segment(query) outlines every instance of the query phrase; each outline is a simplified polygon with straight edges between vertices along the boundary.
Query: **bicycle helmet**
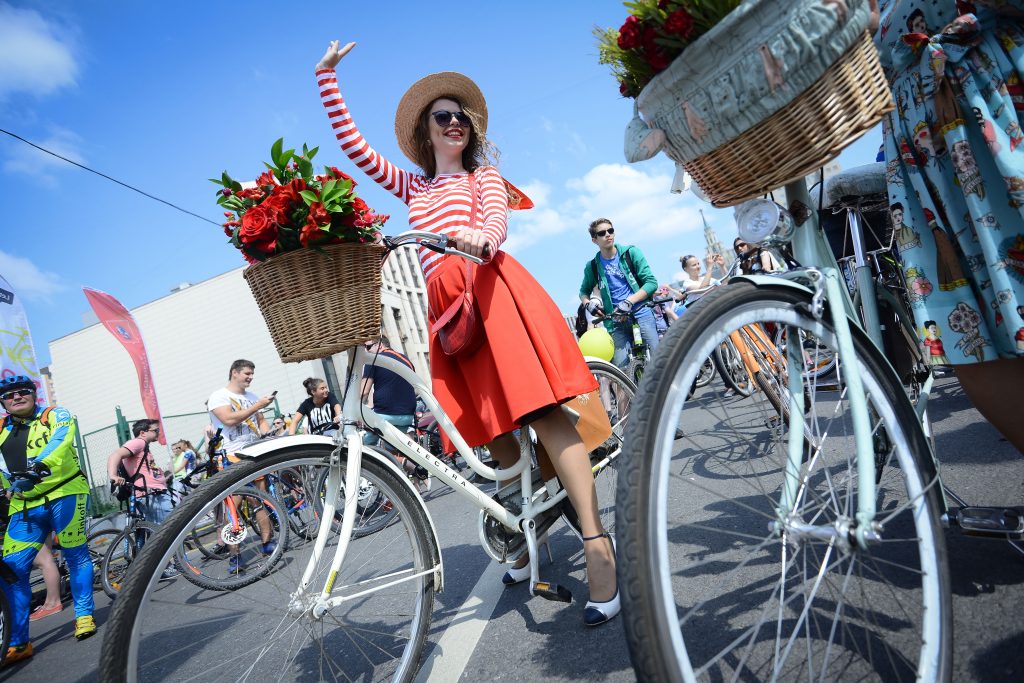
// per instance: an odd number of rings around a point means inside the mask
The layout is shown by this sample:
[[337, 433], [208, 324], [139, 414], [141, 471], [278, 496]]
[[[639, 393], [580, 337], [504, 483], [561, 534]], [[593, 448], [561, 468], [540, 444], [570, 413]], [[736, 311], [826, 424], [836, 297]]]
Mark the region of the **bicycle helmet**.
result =
[[21, 375], [16, 375], [0, 379], [0, 394], [17, 389], [29, 389], [33, 391], [37, 390], [35, 382], [27, 376]]

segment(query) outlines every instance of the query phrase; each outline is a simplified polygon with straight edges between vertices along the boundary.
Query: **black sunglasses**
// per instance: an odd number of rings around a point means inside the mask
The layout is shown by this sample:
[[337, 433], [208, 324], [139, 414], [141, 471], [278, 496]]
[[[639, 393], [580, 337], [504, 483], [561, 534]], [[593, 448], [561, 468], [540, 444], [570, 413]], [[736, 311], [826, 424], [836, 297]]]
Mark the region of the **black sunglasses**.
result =
[[28, 396], [35, 393], [34, 390], [28, 389], [16, 389], [0, 394], [0, 400], [11, 400], [15, 398], [20, 397]]
[[457, 124], [462, 127], [471, 127], [471, 120], [468, 115], [461, 111], [457, 112], [450, 112], [446, 110], [438, 110], [430, 114], [434, 119], [438, 126], [445, 127], [449, 125], [454, 117]]
[[593, 237], [603, 237], [609, 234], [614, 235], [614, 228], [610, 228], [608, 229], [599, 231], [591, 233]]

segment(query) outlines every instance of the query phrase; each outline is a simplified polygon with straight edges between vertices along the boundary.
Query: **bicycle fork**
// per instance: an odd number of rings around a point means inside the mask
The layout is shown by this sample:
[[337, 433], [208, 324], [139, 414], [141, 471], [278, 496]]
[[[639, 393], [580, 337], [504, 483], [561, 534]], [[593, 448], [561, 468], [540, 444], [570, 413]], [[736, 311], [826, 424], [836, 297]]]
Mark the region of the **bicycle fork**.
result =
[[[802, 345], [798, 343], [787, 344], [788, 366], [796, 370], [788, 373], [790, 412], [785, 481], [777, 513], [779, 521], [773, 523], [777, 532], [785, 529], [787, 534], [796, 539], [807, 537], [819, 540], [833, 540], [840, 545], [847, 545], [852, 539], [861, 549], [881, 539], [879, 526], [874, 522], [876, 505], [875, 486], [876, 467], [869, 413], [859, 366], [855, 360], [852, 335], [837, 271], [831, 267], [819, 270], [811, 269], [806, 272], [814, 288], [810, 310], [805, 312], [820, 322], [826, 305], [834, 327], [839, 358], [838, 369], [846, 387], [856, 448], [858, 485], [856, 523], [842, 528], [838, 525], [813, 526], [793, 517], [801, 482], [800, 472], [804, 458], [804, 406]], [[790, 330], [786, 335], [799, 340], [799, 330]], [[812, 460], [821, 456], [817, 452], [810, 455]]]

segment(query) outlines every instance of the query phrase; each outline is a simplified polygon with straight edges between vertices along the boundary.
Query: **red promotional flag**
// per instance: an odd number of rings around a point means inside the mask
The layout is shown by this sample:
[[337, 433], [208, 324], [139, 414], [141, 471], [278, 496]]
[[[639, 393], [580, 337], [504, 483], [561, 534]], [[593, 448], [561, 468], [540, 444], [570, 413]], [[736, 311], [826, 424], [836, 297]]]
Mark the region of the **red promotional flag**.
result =
[[159, 443], [166, 445], [166, 441], [151, 372], [144, 344], [138, 327], [129, 311], [114, 297], [101, 291], [83, 287], [83, 292], [100, 321], [126, 349], [135, 364], [138, 376], [143, 407], [147, 418], [160, 421], [161, 425]]

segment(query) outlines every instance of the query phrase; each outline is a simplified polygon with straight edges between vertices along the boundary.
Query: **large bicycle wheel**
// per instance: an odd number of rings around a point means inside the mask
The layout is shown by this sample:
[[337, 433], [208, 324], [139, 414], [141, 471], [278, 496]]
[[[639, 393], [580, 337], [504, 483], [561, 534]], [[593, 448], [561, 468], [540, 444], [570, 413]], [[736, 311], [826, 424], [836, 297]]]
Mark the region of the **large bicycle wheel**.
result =
[[243, 487], [217, 502], [210, 511], [192, 519], [184, 541], [175, 549], [174, 562], [184, 578], [199, 587], [214, 590], [233, 590], [257, 581], [267, 575], [282, 558], [288, 546], [289, 528], [281, 501], [258, 487], [262, 482], [253, 482], [250, 486]]
[[[395, 472], [365, 458], [361, 475], [385, 493], [399, 512], [394, 523], [369, 537], [350, 540], [345, 560], [336, 576], [329, 569], [339, 539], [326, 524], [322, 532], [329, 534], [323, 554], [314, 562], [309, 585], [299, 593], [300, 583], [316, 544], [297, 547], [262, 580], [230, 591], [208, 593], [183, 580], [159, 581], [161, 570], [198, 521], [213, 511], [220, 500], [243, 491], [257, 478], [286, 467], [322, 467], [330, 451], [326, 448], [295, 446], [247, 462], [234, 464], [186, 498], [137, 557], [111, 613], [101, 654], [100, 679], [106, 681], [153, 681], [201, 679], [205, 681], [270, 680], [412, 681], [426, 640], [433, 605], [434, 571], [441, 562], [422, 503]], [[332, 597], [347, 598], [318, 617], [313, 614], [313, 598], [329, 584]]]
[[727, 387], [741, 396], [749, 396], [753, 391], [753, 385], [751, 381], [739, 352], [732, 340], [726, 337], [715, 347], [710, 355], [719, 375]]
[[[591, 452], [590, 456], [596, 489], [599, 515], [605, 530], [613, 533], [615, 529], [615, 502], [618, 483], [618, 460], [621, 453], [630, 408], [637, 388], [621, 369], [610, 363], [598, 360], [589, 360], [588, 367], [598, 381], [600, 398], [607, 412], [613, 432], [606, 442]], [[567, 498], [562, 505], [563, 518], [577, 536], [582, 538], [582, 531], [576, 510]]]
[[[836, 336], [829, 322], [808, 317], [810, 296], [795, 289], [736, 283], [707, 295], [669, 331], [628, 427], [617, 501], [618, 553], [627, 638], [635, 671], [642, 680], [947, 680], [951, 672], [951, 602], [945, 546], [939, 523], [941, 505], [938, 481], [926, 442], [900, 384], [862, 332], [854, 330], [854, 358], [841, 360], [840, 367], [855, 367], [864, 384], [876, 457], [884, 464], [876, 488], [876, 525], [864, 548], [857, 543], [857, 500], [861, 492], [850, 411], [851, 398], [841, 376], [826, 388], [808, 378], [809, 409], [803, 421], [819, 445], [809, 459], [795, 466], [792, 511], [779, 517], [788, 461], [789, 422], [770, 428], [766, 419], [776, 410], [764, 400], [725, 403], [720, 396], [688, 400], [687, 391], [707, 355], [720, 346], [728, 334], [749, 325], [780, 325], [836, 352]], [[674, 442], [672, 429], [681, 413], [685, 438]]]

